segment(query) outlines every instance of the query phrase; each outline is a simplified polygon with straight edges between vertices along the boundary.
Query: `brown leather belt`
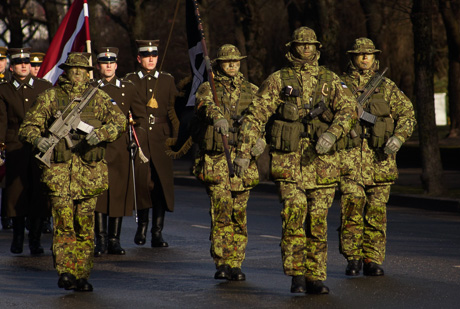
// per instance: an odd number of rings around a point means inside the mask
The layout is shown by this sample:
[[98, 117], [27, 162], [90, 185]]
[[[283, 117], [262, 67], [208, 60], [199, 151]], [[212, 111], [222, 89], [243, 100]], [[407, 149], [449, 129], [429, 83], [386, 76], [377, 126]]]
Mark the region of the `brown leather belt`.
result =
[[150, 113], [148, 121], [150, 125], [151, 124], [167, 123], [168, 122], [168, 118], [164, 117], [157, 117], [151, 114]]

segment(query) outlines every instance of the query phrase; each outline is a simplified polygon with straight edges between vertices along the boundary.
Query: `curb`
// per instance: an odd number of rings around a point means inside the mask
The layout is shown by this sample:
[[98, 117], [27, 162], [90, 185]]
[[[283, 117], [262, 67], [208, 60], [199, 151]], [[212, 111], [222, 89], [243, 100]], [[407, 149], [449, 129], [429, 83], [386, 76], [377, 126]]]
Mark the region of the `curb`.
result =
[[[460, 199], [453, 199], [438, 197], [433, 197], [395, 193], [390, 195], [388, 204], [394, 206], [412, 208], [434, 211], [449, 212], [457, 214], [460, 214]], [[205, 187], [204, 185], [193, 176], [183, 176], [176, 175], [174, 178], [174, 185], [185, 186]], [[275, 193], [277, 192], [274, 183], [270, 182], [260, 182], [252, 191], [256, 192]], [[339, 194], [335, 194], [335, 199], [338, 199]]]

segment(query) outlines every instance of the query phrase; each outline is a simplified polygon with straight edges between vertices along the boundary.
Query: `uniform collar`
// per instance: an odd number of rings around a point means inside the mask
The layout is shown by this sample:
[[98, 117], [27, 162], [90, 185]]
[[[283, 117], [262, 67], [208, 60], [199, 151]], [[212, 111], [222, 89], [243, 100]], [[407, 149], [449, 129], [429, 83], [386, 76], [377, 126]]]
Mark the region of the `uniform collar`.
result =
[[148, 73], [145, 69], [141, 68], [137, 73], [138, 77], [141, 79], [142, 79], [148, 76], [151, 76], [157, 79], [158, 79], [160, 73], [158, 72], [160, 71], [154, 70], [155, 71]]
[[32, 76], [32, 75], [29, 74], [24, 80], [17, 79], [14, 75], [12, 78], [12, 84], [15, 88], [17, 90], [23, 85], [27, 86], [28, 87], [33, 88], [34, 83], [35, 81]]
[[112, 85], [118, 88], [122, 87], [121, 86], [121, 80], [117, 77], [116, 76], [109, 81], [108, 81], [105, 79], [100, 79], [96, 82], [101, 85], [98, 86], [101, 88], [108, 85]]

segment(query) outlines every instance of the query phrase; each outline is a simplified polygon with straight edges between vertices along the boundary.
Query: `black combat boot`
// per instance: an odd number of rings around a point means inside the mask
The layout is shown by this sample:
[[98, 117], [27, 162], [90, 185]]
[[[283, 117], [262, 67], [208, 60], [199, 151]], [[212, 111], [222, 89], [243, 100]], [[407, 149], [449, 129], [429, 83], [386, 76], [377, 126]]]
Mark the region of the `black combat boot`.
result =
[[234, 267], [236, 268], [231, 268], [231, 280], [236, 281], [245, 281], [245, 275], [239, 267]]
[[308, 294], [329, 294], [329, 289], [328, 287], [324, 285], [323, 281], [318, 280], [314, 281], [308, 281], [307, 279], [306, 284], [306, 289]]
[[373, 262], [365, 262], [363, 268], [363, 274], [366, 276], [382, 276], [384, 275], [384, 271], [377, 263]]
[[291, 293], [305, 293], [306, 291], [306, 280], [304, 275], [299, 275], [295, 276], [292, 276], [291, 287]]
[[144, 245], [146, 242], [146, 238], [148, 226], [149, 218], [149, 208], [140, 210], [137, 211], [138, 219], [138, 225], [134, 240], [134, 242], [138, 245]]
[[231, 280], [231, 268], [229, 265], [225, 264], [224, 264], [217, 267], [217, 270], [214, 276], [215, 279], [222, 279]]
[[58, 286], [59, 288], [63, 288], [66, 290], [72, 290], [77, 288], [77, 281], [75, 276], [69, 273], [61, 273], [58, 282]]
[[52, 227], [51, 221], [51, 217], [45, 217], [43, 221], [42, 233], [45, 234], [51, 234], [53, 230]]
[[93, 291], [93, 287], [88, 281], [86, 278], [81, 278], [76, 281], [76, 289], [74, 290], [81, 292], [89, 292]]
[[43, 219], [42, 217], [33, 217], [29, 216], [29, 232], [28, 236], [29, 240], [29, 245], [30, 253], [33, 255], [39, 255], [44, 253], [44, 249], [41, 245], [41, 235], [42, 231]]
[[362, 267], [362, 260], [348, 260], [348, 265], [347, 265], [345, 274], [348, 276], [358, 276]]
[[120, 237], [122, 222], [122, 217], [109, 217], [108, 230], [108, 253], [111, 254], [121, 255], [125, 255], [125, 250], [121, 247], [120, 242]]
[[103, 254], [107, 252], [107, 215], [99, 212], [95, 212], [95, 227], [94, 225], [95, 233], [95, 244], [94, 255], [95, 257], [99, 257]]
[[12, 217], [13, 229], [13, 238], [11, 246], [10, 251], [15, 254], [19, 254], [23, 252], [24, 233], [25, 231], [25, 217], [23, 216], [18, 216], [16, 217]]
[[165, 208], [160, 205], [159, 205], [152, 207], [152, 230], [151, 228], [152, 236], [151, 247], [167, 247], [169, 246], [167, 242], [163, 239], [162, 235], [162, 231], [164, 226], [165, 212]]

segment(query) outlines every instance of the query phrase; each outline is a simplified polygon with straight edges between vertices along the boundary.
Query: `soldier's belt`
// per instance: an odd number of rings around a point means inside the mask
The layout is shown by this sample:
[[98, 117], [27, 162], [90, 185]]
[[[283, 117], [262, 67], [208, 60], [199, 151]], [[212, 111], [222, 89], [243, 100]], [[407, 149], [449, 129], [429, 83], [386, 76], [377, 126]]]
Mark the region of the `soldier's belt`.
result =
[[150, 125], [151, 124], [167, 123], [168, 121], [169, 120], [165, 117], [157, 117], [151, 114], [150, 113], [148, 121]]

